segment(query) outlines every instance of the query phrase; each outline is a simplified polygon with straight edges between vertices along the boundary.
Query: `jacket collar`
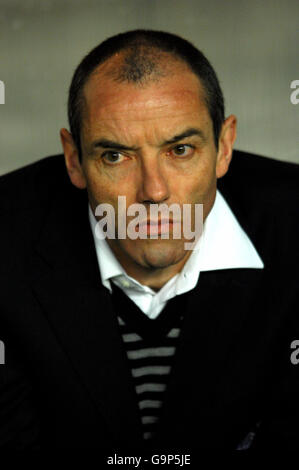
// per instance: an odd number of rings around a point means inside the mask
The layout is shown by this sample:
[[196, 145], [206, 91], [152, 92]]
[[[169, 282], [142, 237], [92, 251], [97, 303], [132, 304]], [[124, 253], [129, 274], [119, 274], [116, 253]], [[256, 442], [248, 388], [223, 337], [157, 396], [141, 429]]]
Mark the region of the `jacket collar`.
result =
[[134, 389], [124, 350], [123, 349], [116, 318], [111, 303], [109, 292], [102, 286], [96, 258], [94, 244], [88, 220], [88, 206], [86, 194], [82, 191], [72, 191], [54, 199], [52, 203], [32, 260], [31, 273], [31, 282], [34, 295], [38, 300], [42, 310], [70, 361], [71, 365], [76, 371], [87, 389], [100, 415], [104, 416], [112, 434], [116, 439], [138, 441], [142, 435]]

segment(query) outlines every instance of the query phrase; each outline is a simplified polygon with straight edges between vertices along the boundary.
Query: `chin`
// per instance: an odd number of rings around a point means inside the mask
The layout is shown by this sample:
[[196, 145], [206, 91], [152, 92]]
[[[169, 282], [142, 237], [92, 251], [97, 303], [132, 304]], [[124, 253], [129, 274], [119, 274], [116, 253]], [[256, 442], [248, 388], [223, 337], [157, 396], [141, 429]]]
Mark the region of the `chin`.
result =
[[177, 243], [173, 244], [167, 243], [169, 244], [162, 243], [166, 241], [160, 240], [159, 243], [155, 243], [147, 246], [141, 250], [138, 257], [140, 260], [139, 264], [149, 268], [156, 269], [166, 268], [179, 262], [189, 253], [185, 251], [182, 242], [178, 247]]

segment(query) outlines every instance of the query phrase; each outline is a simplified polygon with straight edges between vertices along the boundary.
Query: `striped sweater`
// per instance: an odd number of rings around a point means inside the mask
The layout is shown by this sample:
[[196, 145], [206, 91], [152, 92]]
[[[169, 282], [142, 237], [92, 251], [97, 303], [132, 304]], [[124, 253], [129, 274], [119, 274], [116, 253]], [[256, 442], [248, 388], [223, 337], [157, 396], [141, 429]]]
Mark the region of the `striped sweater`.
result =
[[155, 436], [163, 411], [163, 405], [171, 372], [180, 335], [183, 307], [180, 296], [170, 299], [156, 320], [149, 319], [119, 287], [113, 285], [112, 300], [117, 317], [135, 389], [143, 431], [144, 439], [149, 440]]

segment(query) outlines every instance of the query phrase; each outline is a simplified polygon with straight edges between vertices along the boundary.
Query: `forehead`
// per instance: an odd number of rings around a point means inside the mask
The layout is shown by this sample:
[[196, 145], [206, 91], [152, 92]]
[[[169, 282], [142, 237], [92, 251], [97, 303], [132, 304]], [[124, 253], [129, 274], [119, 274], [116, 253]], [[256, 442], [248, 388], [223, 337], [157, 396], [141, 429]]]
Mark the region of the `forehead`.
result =
[[199, 78], [183, 64], [174, 63], [167, 67], [167, 71], [162, 76], [150, 79], [145, 83], [139, 84], [124, 82], [120, 83], [114, 80], [105, 73], [105, 63], [93, 73], [84, 88], [85, 110], [83, 117], [83, 130], [89, 134], [95, 134], [105, 129], [122, 128], [127, 128], [131, 125], [153, 126], [158, 125], [176, 127], [182, 121], [186, 119], [190, 121], [201, 121], [206, 125], [211, 125], [210, 119], [205, 100], [205, 93]]

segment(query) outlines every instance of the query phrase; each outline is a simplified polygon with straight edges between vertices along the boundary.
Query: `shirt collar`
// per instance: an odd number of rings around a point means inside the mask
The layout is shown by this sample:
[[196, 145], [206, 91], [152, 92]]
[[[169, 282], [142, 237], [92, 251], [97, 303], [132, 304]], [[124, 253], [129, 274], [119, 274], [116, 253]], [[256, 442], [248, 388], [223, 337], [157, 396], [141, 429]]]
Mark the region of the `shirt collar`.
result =
[[214, 205], [206, 219], [204, 225], [202, 241], [202, 249], [198, 250], [200, 269], [206, 271], [222, 269], [245, 268], [254, 268], [261, 269], [265, 266], [252, 242], [237, 220], [228, 204], [218, 189], [217, 189]]
[[[201, 271], [243, 268], [263, 269], [264, 265], [252, 242], [240, 225], [221, 193], [217, 190], [214, 204], [205, 221], [202, 234], [190, 256], [181, 271], [167, 282], [159, 292], [160, 296], [165, 291], [174, 291], [178, 295], [190, 290], [196, 286]], [[95, 244], [96, 252], [100, 270], [102, 284], [112, 292], [110, 281], [113, 277], [115, 281], [121, 279], [137, 289], [142, 289], [153, 294], [157, 294], [152, 289], [141, 284], [127, 274], [115, 256], [105, 239], [99, 239], [95, 234], [95, 229], [97, 222], [89, 205], [89, 218]]]
[[96, 252], [97, 257], [101, 276], [102, 284], [106, 287], [112, 292], [110, 281], [111, 278], [126, 274], [123, 268], [115, 256], [105, 239], [99, 239], [96, 235], [96, 227], [97, 221], [89, 204], [89, 219], [90, 223], [95, 244]]

